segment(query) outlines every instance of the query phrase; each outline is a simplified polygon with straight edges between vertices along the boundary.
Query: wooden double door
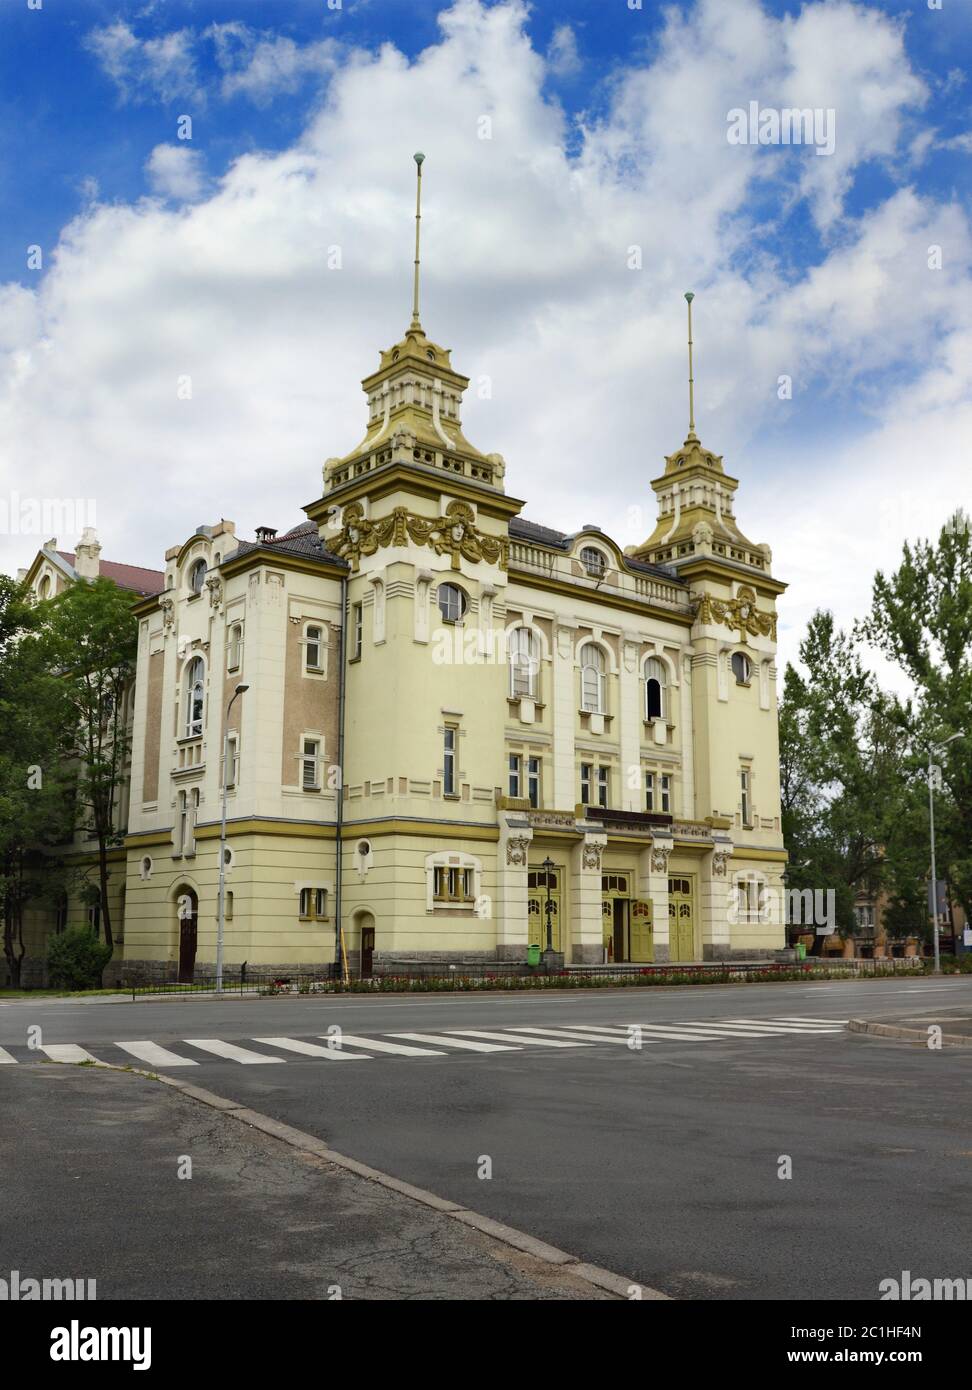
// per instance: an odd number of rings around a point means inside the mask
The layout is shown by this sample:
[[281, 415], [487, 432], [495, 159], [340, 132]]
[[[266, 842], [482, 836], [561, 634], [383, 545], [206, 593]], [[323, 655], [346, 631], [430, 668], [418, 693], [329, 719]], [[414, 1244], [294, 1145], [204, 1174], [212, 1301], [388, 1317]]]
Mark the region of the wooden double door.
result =
[[690, 875], [671, 876], [668, 881], [669, 941], [669, 960], [679, 962], [689, 962], [697, 959], [695, 936], [695, 904], [693, 880]]

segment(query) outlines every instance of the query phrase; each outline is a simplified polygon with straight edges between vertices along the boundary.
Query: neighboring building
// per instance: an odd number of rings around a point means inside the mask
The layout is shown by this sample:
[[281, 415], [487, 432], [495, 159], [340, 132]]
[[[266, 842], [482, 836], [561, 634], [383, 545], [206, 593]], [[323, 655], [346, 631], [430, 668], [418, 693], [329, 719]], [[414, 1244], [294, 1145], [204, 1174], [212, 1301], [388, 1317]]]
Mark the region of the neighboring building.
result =
[[[523, 501], [506, 493], [504, 460], [474, 448], [461, 431], [461, 402], [468, 382], [420, 326], [417, 298], [411, 326], [364, 381], [368, 426], [358, 446], [325, 464], [322, 495], [304, 508], [307, 520], [282, 534], [263, 527], [254, 542], [236, 541], [232, 522], [199, 528], [167, 552], [163, 583], [148, 582], [134, 609], [139, 627], [126, 858], [117, 878], [125, 893], [124, 938], [115, 966], [186, 979], [214, 964], [222, 754], [227, 706], [240, 683], [229, 723], [226, 961], [229, 972], [320, 967], [336, 959], [338, 896], [345, 949], [353, 969], [368, 972], [412, 963], [517, 960], [542, 943], [549, 888], [555, 949], [577, 964], [773, 958], [785, 945], [780, 909], [760, 910], [761, 889], [777, 904], [786, 857], [781, 835], [776, 685], [776, 599], [785, 586], [771, 575], [770, 548], [747, 541], [734, 520], [735, 481], [691, 429], [652, 482], [660, 518], [650, 538], [627, 553], [593, 524], [568, 535], [522, 518]], [[31, 571], [36, 588], [77, 563], [47, 547]], [[741, 880], [750, 908], [729, 914], [729, 889]]]

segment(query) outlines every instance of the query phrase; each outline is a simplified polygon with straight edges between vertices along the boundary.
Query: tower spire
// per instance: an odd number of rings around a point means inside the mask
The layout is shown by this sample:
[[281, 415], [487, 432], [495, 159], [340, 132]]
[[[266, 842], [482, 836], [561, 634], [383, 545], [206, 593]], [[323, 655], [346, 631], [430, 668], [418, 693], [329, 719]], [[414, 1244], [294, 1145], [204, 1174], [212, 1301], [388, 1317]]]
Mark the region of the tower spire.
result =
[[689, 411], [690, 415], [689, 424], [688, 440], [693, 440], [697, 438], [695, 430], [694, 409], [693, 345], [692, 332], [692, 302], [694, 298], [694, 292], [689, 291], [684, 294], [688, 309], [688, 352], [689, 374]]
[[417, 152], [413, 155], [416, 166], [416, 214], [414, 274], [413, 308], [411, 324], [411, 328], [421, 330], [419, 311], [420, 244], [421, 200], [421, 188], [422, 164], [425, 158], [424, 153]]

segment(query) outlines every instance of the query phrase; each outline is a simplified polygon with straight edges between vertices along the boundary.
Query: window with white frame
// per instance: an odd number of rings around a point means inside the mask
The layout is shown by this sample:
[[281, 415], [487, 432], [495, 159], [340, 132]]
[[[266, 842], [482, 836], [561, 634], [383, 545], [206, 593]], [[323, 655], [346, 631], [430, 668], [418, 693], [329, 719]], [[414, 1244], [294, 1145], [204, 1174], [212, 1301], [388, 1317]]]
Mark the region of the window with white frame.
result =
[[606, 573], [607, 563], [604, 553], [594, 546], [584, 546], [580, 553], [580, 561], [588, 577], [599, 579]]
[[326, 888], [311, 885], [302, 887], [299, 893], [299, 915], [301, 919], [310, 920], [322, 920], [326, 919], [327, 892]]
[[583, 805], [588, 805], [591, 803], [593, 772], [593, 764], [583, 763], [580, 766], [580, 800]]
[[440, 851], [427, 857], [425, 861], [427, 880], [427, 911], [446, 910], [473, 912], [481, 889], [481, 861], [465, 852]]
[[177, 800], [176, 835], [176, 846], [178, 854], [184, 854], [187, 841], [188, 821], [188, 794], [184, 789], [178, 793]]
[[232, 672], [239, 670], [242, 662], [243, 627], [241, 622], [235, 622], [230, 625], [227, 643], [227, 669]]
[[604, 713], [605, 656], [600, 647], [590, 642], [585, 644], [580, 653], [581, 681], [581, 710], [590, 713]]
[[227, 737], [225, 777], [227, 789], [233, 789], [237, 785], [239, 766], [239, 735], [235, 732], [230, 732]]
[[604, 766], [599, 766], [597, 770], [597, 786], [598, 806], [607, 809], [609, 802], [609, 785], [610, 771], [608, 767]]
[[645, 774], [645, 809], [649, 812], [671, 813], [672, 807], [672, 780], [670, 774], [658, 774], [648, 770]]
[[305, 658], [305, 670], [312, 673], [320, 672], [323, 668], [323, 629], [318, 625], [308, 625], [305, 632], [304, 654]]
[[854, 913], [857, 929], [866, 931], [873, 930], [875, 923], [875, 917], [874, 906], [871, 904], [857, 904], [854, 909]]
[[320, 768], [321, 760], [321, 741], [317, 738], [304, 738], [302, 742], [301, 771], [301, 785], [303, 790], [319, 791], [321, 786]]
[[752, 810], [751, 805], [751, 770], [743, 767], [740, 771], [740, 798], [741, 822], [744, 827], [750, 827]]
[[201, 594], [205, 582], [207, 571], [207, 565], [205, 559], [199, 558], [191, 565], [188, 576], [189, 586], [193, 594]]
[[527, 760], [527, 795], [532, 808], [537, 809], [540, 805], [541, 783], [541, 759], [537, 756], [530, 756]]
[[666, 697], [667, 675], [664, 663], [657, 658], [649, 658], [645, 664], [645, 718], [649, 720], [666, 717]]
[[443, 745], [443, 791], [446, 796], [452, 796], [456, 794], [456, 786], [457, 782], [456, 773], [457, 731], [455, 726], [447, 725], [444, 730]]
[[87, 911], [88, 922], [89, 926], [96, 935], [100, 934], [101, 914], [101, 905], [100, 900], [89, 904]]
[[350, 616], [350, 643], [349, 660], [356, 661], [360, 659], [363, 651], [363, 604], [359, 602], [351, 605]]
[[190, 858], [195, 854], [195, 829], [200, 799], [200, 788], [182, 789], [178, 794], [177, 807], [177, 853]]
[[734, 652], [731, 659], [731, 666], [737, 685], [749, 685], [752, 672], [752, 664], [748, 656], [741, 652]]
[[474, 879], [472, 867], [437, 866], [434, 870], [434, 886], [433, 895], [436, 902], [469, 903], [474, 900]]
[[508, 756], [508, 793], [511, 798], [517, 798], [521, 797], [522, 775], [522, 760], [521, 755], [511, 752]]
[[205, 686], [205, 667], [202, 657], [196, 655], [185, 668], [184, 683], [184, 725], [185, 737], [198, 737], [203, 733]]
[[463, 590], [456, 585], [449, 583], [443, 583], [438, 586], [436, 593], [437, 602], [443, 622], [456, 624], [462, 620], [467, 608], [467, 599]]
[[539, 643], [536, 633], [526, 627], [521, 626], [514, 629], [510, 635], [509, 659], [510, 663], [510, 695], [514, 698], [538, 699], [539, 687]]

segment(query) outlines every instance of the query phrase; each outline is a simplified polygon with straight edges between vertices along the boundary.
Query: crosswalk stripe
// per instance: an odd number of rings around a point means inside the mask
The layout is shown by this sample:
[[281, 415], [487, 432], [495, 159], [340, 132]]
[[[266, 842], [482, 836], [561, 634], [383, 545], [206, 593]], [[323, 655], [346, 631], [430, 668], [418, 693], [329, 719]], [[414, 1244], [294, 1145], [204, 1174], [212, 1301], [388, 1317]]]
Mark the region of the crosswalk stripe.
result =
[[98, 1061], [89, 1052], [75, 1044], [41, 1046], [38, 1050], [42, 1051], [54, 1061], [73, 1063]]
[[5, 1064], [10, 1063], [15, 1064], [17, 1059], [0, 1046], [0, 1064]]
[[[640, 1028], [643, 1035], [654, 1041], [667, 1039], [686, 1040], [724, 1039], [729, 1036], [745, 1036], [760, 1037], [764, 1034], [748, 1034], [740, 1033], [728, 1034], [711, 1026], [680, 1023], [676, 1025], [659, 1025], [641, 1024], [633, 1025]], [[592, 1031], [590, 1025], [577, 1025], [578, 1030], [586, 1032]], [[628, 1027], [623, 1030], [627, 1033]]]
[[380, 1052], [408, 1056], [439, 1056], [448, 1055], [439, 1050], [415, 1047], [402, 1044], [398, 1044], [342, 1033], [340, 1037], [341, 1046], [348, 1044], [365, 1048]]
[[837, 1019], [811, 1018], [795, 1016], [781, 1019], [780, 1022], [788, 1022], [818, 1024], [841, 1025], [845, 1024], [850, 1020], [844, 1019]]
[[720, 1024], [730, 1028], [740, 1027], [745, 1028], [755, 1028], [778, 1033], [791, 1033], [800, 1035], [817, 1034], [822, 1032], [843, 1031], [840, 1027], [832, 1024], [826, 1025], [817, 1024], [813, 1025], [793, 1022], [760, 1020], [754, 1019], [735, 1019], [733, 1020], [720, 1020]]
[[182, 1057], [151, 1041], [129, 1041], [119, 1042], [115, 1045], [145, 1062], [154, 1065], [171, 1067], [178, 1066], [199, 1065], [195, 1060]]
[[252, 1041], [308, 1056], [321, 1057], [331, 1060], [367, 1060], [371, 1059], [361, 1054], [341, 1051], [339, 1047], [329, 1047], [296, 1039], [276, 1037], [257, 1037]]
[[[559, 1048], [567, 1048], [591, 1045], [582, 1041], [570, 1042], [550, 1038], [530, 1037], [521, 1037], [520, 1040], [523, 1044], [531, 1046], [535, 1045]], [[457, 1034], [464, 1037], [468, 1036], [496, 1041], [509, 1042], [510, 1034], [480, 1030], [452, 1030]]]
[[395, 1033], [387, 1036], [425, 1043], [446, 1043], [451, 1047], [481, 1053], [490, 1053], [523, 1050], [517, 1046], [503, 1045], [471, 1041], [467, 1039], [463, 1040], [453, 1037], [416, 1033]]
[[[568, 1027], [547, 1029], [548, 1028], [515, 1027], [511, 1030], [517, 1034], [525, 1033], [530, 1034], [538, 1033], [563, 1038], [578, 1040], [577, 1033]], [[627, 1045], [627, 1038], [616, 1036], [612, 1033], [599, 1033], [592, 1029], [585, 1031], [584, 1041], [599, 1041], [615, 1043], [623, 1046]]]
[[187, 1044], [226, 1059], [236, 1061], [244, 1065], [261, 1064], [276, 1064], [283, 1063], [285, 1059], [278, 1057], [266, 1056], [218, 1039], [184, 1039]]

